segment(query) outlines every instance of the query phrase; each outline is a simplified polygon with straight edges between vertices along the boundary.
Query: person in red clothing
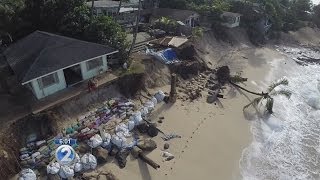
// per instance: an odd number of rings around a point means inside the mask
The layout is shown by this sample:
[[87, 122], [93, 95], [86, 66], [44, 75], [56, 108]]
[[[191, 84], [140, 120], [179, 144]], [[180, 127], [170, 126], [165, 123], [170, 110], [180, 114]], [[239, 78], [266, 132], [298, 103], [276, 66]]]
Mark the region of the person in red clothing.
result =
[[96, 90], [97, 86], [97, 81], [93, 78], [89, 80], [88, 83], [88, 88], [89, 92], [91, 92], [95, 90]]

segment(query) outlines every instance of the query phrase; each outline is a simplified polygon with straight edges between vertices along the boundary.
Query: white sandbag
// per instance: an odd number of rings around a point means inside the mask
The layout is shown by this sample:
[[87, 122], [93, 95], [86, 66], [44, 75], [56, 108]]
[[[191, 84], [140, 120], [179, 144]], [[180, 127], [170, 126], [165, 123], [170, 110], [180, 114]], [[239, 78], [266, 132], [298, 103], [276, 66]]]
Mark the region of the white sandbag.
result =
[[36, 146], [38, 146], [38, 147], [45, 144], [46, 142], [46, 140], [41, 140], [43, 141], [38, 141], [36, 142]]
[[141, 112], [139, 111], [137, 112], [136, 112], [130, 117], [129, 121], [134, 121], [135, 122], [135, 126], [136, 125], [142, 124], [141, 123], [143, 120], [141, 114]]
[[80, 162], [80, 157], [76, 152], [74, 162]]
[[121, 133], [126, 137], [130, 137], [131, 136], [129, 131], [128, 126], [123, 123], [119, 124], [118, 127], [117, 125], [115, 129], [116, 133]]
[[127, 127], [129, 131], [132, 131], [133, 130], [135, 126], [135, 122], [134, 121], [130, 121], [130, 119], [127, 123]]
[[135, 106], [135, 104], [133, 102], [129, 101], [130, 102], [126, 102], [125, 105], [128, 106]]
[[40, 152], [36, 152], [32, 154], [31, 157], [34, 158], [35, 158], [40, 155]]
[[74, 171], [71, 167], [67, 166], [61, 166], [59, 173], [59, 176], [62, 178], [66, 179], [74, 176]]
[[119, 148], [122, 148], [126, 146], [126, 138], [122, 135], [120, 134], [122, 133], [118, 133], [118, 135], [113, 135], [111, 141], [111, 142]]
[[115, 131], [118, 132], [127, 132], [128, 131], [128, 127], [123, 123], [120, 123], [120, 124], [116, 126]]
[[150, 112], [151, 111], [153, 110], [155, 106], [153, 102], [152, 101], [148, 101], [144, 104], [145, 108], [146, 106]]
[[81, 133], [85, 133], [91, 130], [90, 129], [90, 128], [87, 127], [85, 128], [80, 131]]
[[103, 132], [105, 140], [104, 138], [104, 140], [102, 144], [101, 145], [104, 149], [105, 147], [106, 149], [107, 145], [108, 147], [111, 142], [111, 135], [109, 133]]
[[149, 111], [147, 107], [143, 107], [140, 109], [141, 115], [142, 116], [147, 116], [149, 112]]
[[60, 164], [57, 162], [52, 162], [48, 165], [47, 166], [47, 174], [53, 174], [53, 175], [58, 173], [60, 169]]
[[88, 144], [90, 147], [95, 148], [101, 145], [103, 141], [102, 140], [101, 136], [98, 134], [95, 135], [89, 139]]
[[152, 97], [151, 100], [155, 106], [156, 105], [157, 105], [158, 102], [156, 98], [154, 97]]
[[162, 102], [164, 100], [165, 96], [165, 95], [160, 89], [154, 96], [157, 100], [158, 103]]
[[20, 156], [21, 161], [22, 160], [26, 160], [25, 159], [29, 158], [29, 154], [24, 154]]
[[75, 162], [74, 169], [74, 170], [76, 173], [82, 171], [83, 167], [82, 168], [82, 163], [78, 162], [76, 164]]
[[36, 175], [33, 170], [29, 169], [24, 169], [20, 172], [19, 179], [20, 180], [35, 180], [37, 179]]
[[91, 154], [88, 153], [86, 154], [81, 157], [81, 161], [83, 170], [95, 169], [97, 165], [97, 161], [96, 157]]

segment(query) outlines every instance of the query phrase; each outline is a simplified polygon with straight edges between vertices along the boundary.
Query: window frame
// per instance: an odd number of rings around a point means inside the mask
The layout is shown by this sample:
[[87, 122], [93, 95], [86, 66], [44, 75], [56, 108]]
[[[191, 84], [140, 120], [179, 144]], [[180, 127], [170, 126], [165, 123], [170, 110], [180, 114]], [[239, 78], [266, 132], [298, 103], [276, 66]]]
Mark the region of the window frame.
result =
[[[50, 74], [45, 76], [38, 79], [39, 88], [42, 89], [44, 89], [52, 86], [56, 84], [59, 84], [60, 80], [59, 82], [59, 78], [57, 72]], [[50, 78], [48, 77], [52, 78], [51, 77], [53, 78], [49, 81], [54, 80], [50, 83], [43, 83], [45, 82], [45, 78]]]
[[[90, 71], [98, 68], [103, 66], [103, 58], [101, 57], [97, 57], [99, 58], [95, 58], [86, 62], [86, 67], [87, 71]], [[93, 65], [95, 66], [90, 67], [90, 63], [94, 63], [92, 62], [97, 62], [97, 64]]]

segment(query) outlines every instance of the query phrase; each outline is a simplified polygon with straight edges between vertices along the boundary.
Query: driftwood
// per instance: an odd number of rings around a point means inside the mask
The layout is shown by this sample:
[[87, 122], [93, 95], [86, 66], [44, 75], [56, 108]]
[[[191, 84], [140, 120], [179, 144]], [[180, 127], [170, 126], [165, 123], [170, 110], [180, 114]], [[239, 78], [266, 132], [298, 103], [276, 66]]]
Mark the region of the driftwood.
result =
[[131, 152], [133, 156], [133, 157], [141, 159], [141, 160], [149, 165], [155, 169], [161, 168], [160, 167], [160, 165], [159, 165], [151, 159], [147, 157], [147, 156], [143, 154], [143, 152], [139, 147], [135, 146], [134, 146], [132, 150], [131, 151]]

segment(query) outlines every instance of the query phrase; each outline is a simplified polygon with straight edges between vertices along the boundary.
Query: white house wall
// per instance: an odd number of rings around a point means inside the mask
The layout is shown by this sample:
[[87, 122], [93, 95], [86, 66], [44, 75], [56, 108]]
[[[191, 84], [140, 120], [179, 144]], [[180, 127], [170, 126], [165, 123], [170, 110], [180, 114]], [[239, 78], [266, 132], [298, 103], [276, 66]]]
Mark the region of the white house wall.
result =
[[56, 92], [66, 88], [66, 84], [64, 75], [63, 70], [60, 70], [56, 72], [59, 80], [59, 82], [50, 86], [46, 87], [42, 89], [41, 90], [40, 86], [38, 82], [38, 79], [31, 81], [31, 85], [33, 89], [33, 92], [38, 99], [40, 99], [46, 96], [56, 93]]
[[103, 55], [102, 57], [103, 63], [103, 65], [94, 69], [90, 70], [87, 69], [86, 63], [87, 61], [80, 63], [81, 71], [83, 80], [89, 79], [100, 74], [101, 70], [102, 72], [106, 72], [108, 68], [107, 63], [107, 59], [106, 55]]

